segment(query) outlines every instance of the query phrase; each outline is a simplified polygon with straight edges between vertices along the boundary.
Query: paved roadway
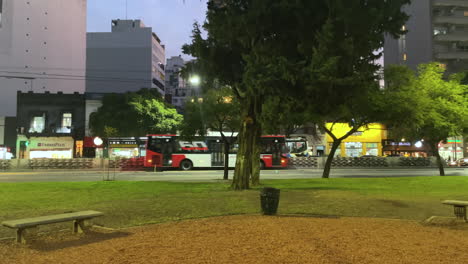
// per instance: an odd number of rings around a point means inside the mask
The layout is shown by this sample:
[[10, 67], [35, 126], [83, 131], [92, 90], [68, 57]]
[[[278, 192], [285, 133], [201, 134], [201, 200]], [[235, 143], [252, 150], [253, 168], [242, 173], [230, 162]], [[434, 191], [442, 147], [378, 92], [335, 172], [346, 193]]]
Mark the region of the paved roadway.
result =
[[[123, 181], [217, 181], [222, 180], [223, 174], [223, 170], [211, 170], [177, 171], [149, 172], [109, 171], [63, 171], [52, 170], [48, 171], [3, 172], [0, 172], [0, 182], [65, 182], [88, 181], [100, 181], [108, 177]], [[331, 178], [351, 178], [374, 177], [402, 177], [425, 176], [437, 176], [439, 171], [435, 168], [423, 169], [410, 168], [412, 169], [332, 169], [331, 174]], [[287, 170], [263, 170], [261, 173], [261, 179], [274, 179], [317, 178], [321, 177], [322, 170], [318, 169], [289, 169]], [[452, 176], [468, 176], [468, 168], [448, 168], [445, 175]], [[232, 179], [233, 172], [231, 169], [229, 178]]]

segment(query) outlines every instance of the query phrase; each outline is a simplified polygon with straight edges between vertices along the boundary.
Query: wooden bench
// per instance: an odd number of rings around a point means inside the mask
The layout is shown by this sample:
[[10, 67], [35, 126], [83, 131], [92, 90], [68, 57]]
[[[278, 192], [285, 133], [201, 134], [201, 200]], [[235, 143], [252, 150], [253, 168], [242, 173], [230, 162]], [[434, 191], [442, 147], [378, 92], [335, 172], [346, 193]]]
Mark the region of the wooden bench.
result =
[[468, 201], [450, 200], [445, 200], [441, 203], [443, 204], [450, 205], [454, 206], [454, 212], [455, 216], [459, 219], [463, 219], [466, 222], [468, 222], [467, 219], [466, 208], [468, 205]]
[[104, 215], [102, 212], [94, 211], [82, 211], [80, 212], [76, 212], [45, 216], [30, 218], [21, 219], [6, 221], [2, 222], [2, 225], [11, 228], [16, 229], [16, 242], [21, 243], [27, 243], [23, 235], [23, 231], [28, 228], [32, 228], [41, 225], [43, 225], [64, 222], [73, 221], [73, 233], [82, 233], [84, 230], [84, 221], [97, 217]]

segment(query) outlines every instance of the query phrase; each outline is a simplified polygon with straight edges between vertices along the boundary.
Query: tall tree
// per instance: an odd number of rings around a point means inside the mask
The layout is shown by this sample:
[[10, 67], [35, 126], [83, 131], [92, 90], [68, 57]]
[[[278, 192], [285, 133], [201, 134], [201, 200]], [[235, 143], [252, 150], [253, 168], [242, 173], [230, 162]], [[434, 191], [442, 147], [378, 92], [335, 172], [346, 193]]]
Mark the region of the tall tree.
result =
[[209, 34], [204, 38], [199, 25], [195, 25], [191, 44], [184, 47], [185, 52], [197, 58], [203, 72], [211, 79], [215, 79], [232, 88], [241, 103], [242, 119], [239, 135], [240, 148], [237, 159], [233, 185], [234, 189], [249, 189], [249, 179], [258, 184], [259, 146], [259, 139], [262, 132], [261, 120], [264, 103], [272, 97], [292, 94], [300, 104], [307, 103], [310, 107], [308, 112], [314, 114], [320, 122], [335, 117], [334, 111], [343, 107], [349, 99], [362, 94], [362, 89], [367, 89], [369, 81], [374, 80], [374, 71], [378, 70], [374, 62], [380, 55], [372, 53], [383, 45], [384, 34], [389, 33], [395, 36], [402, 33], [401, 28], [408, 16], [401, 11], [402, 5], [409, 3], [409, 0], [382, 1], [378, 0], [363, 1], [359, 0], [309, 0], [287, 1], [253, 0], [209, 0], [208, 4], [207, 19], [203, 27]]
[[312, 118], [310, 116], [308, 112], [306, 112], [307, 106], [296, 101], [294, 97], [286, 96], [269, 97], [264, 103], [263, 108], [263, 113], [260, 119], [261, 119], [264, 134], [282, 134], [289, 136], [304, 128], [307, 125], [311, 125]]
[[208, 131], [216, 131], [220, 132], [222, 140], [224, 144], [224, 179], [227, 180], [229, 171], [229, 154], [232, 145], [236, 141], [238, 128], [240, 121], [240, 109], [238, 101], [233, 95], [231, 89], [227, 87], [212, 89], [206, 91], [201, 98], [195, 98], [185, 104], [184, 122], [181, 128], [181, 136], [188, 138], [196, 135], [205, 136]]
[[158, 133], [175, 132], [182, 121], [182, 116], [167, 104], [163, 100], [156, 90], [143, 89], [137, 92], [130, 92], [123, 94], [109, 94], [105, 95], [102, 101], [102, 105], [97, 112], [91, 114], [90, 123], [91, 130], [94, 135], [105, 136], [139, 137], [151, 133]]
[[[460, 135], [468, 129], [468, 99], [465, 93], [467, 86], [460, 83], [461, 79], [454, 75], [445, 80], [444, 75], [445, 69], [438, 63], [423, 64], [419, 66], [417, 75], [410, 75], [410, 70], [406, 69], [402, 66], [396, 66], [387, 70], [388, 73], [386, 77], [387, 82], [389, 99], [399, 105], [388, 111], [391, 115], [388, 122], [392, 125], [392, 132], [400, 137], [404, 137], [415, 140], [423, 140], [429, 144], [433, 154], [437, 160], [440, 176], [445, 175], [444, 167], [439, 154], [438, 147], [439, 143], [449, 137]], [[403, 72], [403, 78], [397, 74]]]

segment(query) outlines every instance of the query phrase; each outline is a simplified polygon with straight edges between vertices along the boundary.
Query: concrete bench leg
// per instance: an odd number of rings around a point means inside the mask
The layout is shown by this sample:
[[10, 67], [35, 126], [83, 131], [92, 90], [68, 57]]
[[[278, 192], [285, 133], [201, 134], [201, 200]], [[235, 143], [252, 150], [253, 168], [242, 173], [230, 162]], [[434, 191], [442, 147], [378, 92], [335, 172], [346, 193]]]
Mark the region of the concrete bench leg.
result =
[[24, 229], [20, 228], [19, 227], [16, 231], [16, 241], [17, 243], [26, 244], [26, 240], [24, 236]]
[[459, 206], [455, 205], [454, 208], [454, 212], [455, 216], [459, 219], [463, 219], [466, 223], [467, 222], [466, 207], [467, 206]]
[[73, 223], [73, 233], [83, 233], [85, 228], [84, 225], [84, 220], [74, 220]]

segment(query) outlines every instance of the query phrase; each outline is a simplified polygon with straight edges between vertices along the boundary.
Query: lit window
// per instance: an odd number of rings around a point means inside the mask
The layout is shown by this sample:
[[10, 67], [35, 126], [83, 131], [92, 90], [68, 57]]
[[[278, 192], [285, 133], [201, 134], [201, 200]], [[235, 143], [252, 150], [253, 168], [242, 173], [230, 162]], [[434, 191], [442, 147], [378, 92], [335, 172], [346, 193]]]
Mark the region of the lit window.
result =
[[64, 113], [62, 116], [62, 128], [67, 128], [68, 126], [68, 128], [72, 126], [72, 114], [70, 113]]
[[407, 55], [405, 52], [403, 55], [403, 60], [406, 61], [407, 59]]
[[43, 116], [35, 116], [32, 118], [30, 127], [29, 132], [32, 133], [41, 133], [44, 131], [45, 127], [45, 114], [41, 115]]
[[[464, 11], [464, 16], [468, 16], [468, 11]], [[1, 4], [1, 0], [0, 2]]]

